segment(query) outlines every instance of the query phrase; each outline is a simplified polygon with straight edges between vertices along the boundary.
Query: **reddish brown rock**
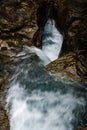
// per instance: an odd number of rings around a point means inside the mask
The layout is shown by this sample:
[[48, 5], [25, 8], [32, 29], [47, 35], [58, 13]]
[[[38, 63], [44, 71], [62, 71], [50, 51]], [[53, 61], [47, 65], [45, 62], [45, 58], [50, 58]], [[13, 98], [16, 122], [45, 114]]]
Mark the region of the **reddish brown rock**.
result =
[[2, 108], [0, 106], [0, 130], [9, 130], [10, 129], [9, 126], [8, 118], [6, 114], [6, 111]]
[[73, 54], [74, 53], [70, 53], [68, 54], [67, 54], [64, 56], [52, 62], [46, 66], [46, 69], [53, 73], [60, 75], [65, 79], [72, 79], [78, 81], [82, 81], [82, 78], [81, 80], [80, 76], [77, 75], [76, 69], [76, 65], [75, 58]]

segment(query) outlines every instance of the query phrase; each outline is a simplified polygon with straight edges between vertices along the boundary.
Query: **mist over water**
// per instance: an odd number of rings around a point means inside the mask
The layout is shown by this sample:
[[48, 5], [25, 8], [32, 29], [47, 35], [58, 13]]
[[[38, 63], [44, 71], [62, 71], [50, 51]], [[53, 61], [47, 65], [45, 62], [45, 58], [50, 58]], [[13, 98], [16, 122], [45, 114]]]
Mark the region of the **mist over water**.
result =
[[86, 100], [87, 91], [85, 86], [78, 83], [67, 83], [63, 82], [60, 77], [56, 82], [53, 76], [49, 74], [46, 69], [45, 69], [41, 63], [41, 61], [35, 54], [30, 52], [30, 53], [23, 52], [23, 53], [18, 54], [17, 56], [21, 62], [17, 64], [17, 68], [15, 72], [9, 82], [9, 88], [6, 100], [7, 103], [6, 108], [10, 122], [10, 130], [73, 130], [78, 124], [82, 122], [82, 113], [84, 113], [85, 112]]

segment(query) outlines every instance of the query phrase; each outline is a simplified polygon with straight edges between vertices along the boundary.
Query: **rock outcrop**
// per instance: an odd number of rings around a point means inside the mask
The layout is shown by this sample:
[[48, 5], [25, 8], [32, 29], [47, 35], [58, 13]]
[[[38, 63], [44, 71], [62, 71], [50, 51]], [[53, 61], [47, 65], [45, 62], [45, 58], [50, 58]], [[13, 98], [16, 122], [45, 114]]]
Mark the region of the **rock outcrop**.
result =
[[[70, 80], [68, 79], [78, 81], [80, 82], [84, 82], [87, 83], [87, 80], [83, 76], [82, 74], [82, 78], [78, 73], [79, 73], [78, 68], [76, 68], [77, 64], [76, 59], [77, 61], [75, 54], [74, 54], [71, 52], [54, 61], [47, 65], [46, 68], [47, 70], [53, 73], [58, 74], [63, 77], [63, 78], [67, 80], [67, 79]], [[80, 66], [80, 62], [78, 59], [78, 62], [79, 66], [83, 69], [87, 69], [83, 66]], [[85, 71], [86, 73], [86, 70]]]

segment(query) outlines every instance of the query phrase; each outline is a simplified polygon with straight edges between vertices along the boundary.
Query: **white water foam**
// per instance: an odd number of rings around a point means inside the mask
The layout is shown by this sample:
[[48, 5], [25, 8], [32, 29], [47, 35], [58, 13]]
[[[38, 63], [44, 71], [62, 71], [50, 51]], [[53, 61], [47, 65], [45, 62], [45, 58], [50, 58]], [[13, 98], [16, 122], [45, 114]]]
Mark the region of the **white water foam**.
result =
[[43, 34], [41, 35], [43, 35], [42, 40], [42, 51], [48, 56], [51, 61], [52, 61], [56, 60], [59, 56], [61, 49], [63, 41], [63, 36], [57, 29], [55, 25], [55, 21], [53, 19], [49, 19], [45, 25]]
[[40, 49], [34, 46], [30, 47], [26, 46], [23, 47], [29, 51], [29, 52], [34, 53], [39, 57], [43, 64], [44, 65], [46, 65], [50, 63], [51, 61], [47, 55]]
[[[25, 50], [30, 51], [28, 52], [34, 53], [39, 57], [42, 62], [43, 65], [47, 65], [48, 64], [52, 61], [56, 60], [58, 57], [60, 53], [62, 45], [63, 39], [63, 35], [61, 34], [60, 33], [55, 26], [55, 22], [56, 21], [52, 20], [49, 19], [46, 24], [44, 28], [43, 34], [41, 35], [44, 35], [44, 38], [42, 38], [42, 49], [40, 49], [34, 46], [28, 47], [29, 46], [24, 46]], [[24, 51], [23, 53], [25, 53]], [[21, 55], [23, 55], [22, 53]]]
[[[85, 104], [85, 102], [83, 98], [79, 96], [78, 98], [72, 91], [68, 91], [64, 94], [64, 89], [66, 92], [66, 88], [62, 88], [59, 81], [57, 84], [56, 81], [52, 80], [44, 71], [40, 70], [42, 68], [38, 68], [38, 61], [33, 62], [27, 58], [31, 57], [31, 53], [36, 53], [44, 63], [44, 65], [48, 64], [50, 61], [56, 59], [58, 55], [57, 50], [61, 45], [57, 46], [58, 45], [57, 41], [57, 37], [55, 38], [56, 40], [54, 44], [53, 45], [53, 49], [51, 45], [50, 49], [46, 49], [50, 46], [48, 42], [47, 42], [49, 38], [46, 40], [47, 46], [44, 43], [42, 50], [39, 49], [35, 47], [26, 47], [26, 49], [30, 52], [29, 56], [24, 52], [18, 54], [17, 57], [21, 57], [22, 61], [23, 62], [20, 62], [21, 65], [18, 64], [17, 72], [13, 75], [12, 80], [9, 85], [9, 88], [6, 101], [7, 102], [6, 109], [7, 110], [10, 123], [10, 130], [73, 130], [74, 126], [74, 123], [78, 120], [79, 110], [79, 109], [84, 108]], [[54, 21], [53, 24], [49, 22], [52, 27], [54, 30], [56, 36], [60, 36], [55, 32], [58, 30], [55, 30]], [[54, 91], [55, 86], [56, 87], [57, 87], [56, 91]], [[44, 88], [42, 92], [40, 88]], [[53, 37], [55, 37], [53, 32]], [[28, 90], [30, 91], [28, 93], [27, 89]], [[52, 51], [51, 55], [50, 51]]]
[[[74, 123], [76, 118], [73, 112], [76, 108], [76, 107], [83, 106], [84, 106], [85, 102], [84, 102], [83, 98], [78, 98], [78, 99], [70, 93], [62, 94], [59, 91], [53, 92], [52, 91], [48, 92], [46, 91], [42, 92], [39, 90], [35, 90], [30, 93], [26, 93], [28, 92], [24, 89], [26, 87], [20, 85], [19, 83], [16, 83], [12, 85], [8, 92], [7, 99], [7, 104], [6, 109], [8, 110], [9, 114], [10, 126], [10, 130], [73, 130], [73, 123]], [[78, 116], [78, 111], [77, 114]]]
[[42, 34], [44, 38], [42, 38], [42, 49], [37, 48], [33, 46], [31, 47], [25, 46], [23, 46], [31, 52], [34, 53], [36, 53], [37, 57], [38, 55], [39, 57], [43, 62], [44, 65], [46, 65], [50, 63], [52, 61], [56, 60], [59, 56], [61, 50], [63, 39], [63, 35], [59, 32], [55, 26], [55, 22], [56, 21], [52, 20], [49, 19], [45, 25], [44, 29], [43, 34]]

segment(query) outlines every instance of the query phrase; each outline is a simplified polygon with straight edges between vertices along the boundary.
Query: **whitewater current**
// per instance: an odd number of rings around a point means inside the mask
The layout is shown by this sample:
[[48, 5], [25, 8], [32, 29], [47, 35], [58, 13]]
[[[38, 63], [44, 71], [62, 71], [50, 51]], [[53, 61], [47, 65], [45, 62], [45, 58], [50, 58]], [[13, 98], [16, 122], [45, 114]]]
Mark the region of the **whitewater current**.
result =
[[6, 97], [6, 108], [10, 123], [10, 130], [73, 130], [78, 126], [76, 125], [80, 125], [84, 124], [84, 115], [86, 110], [87, 91], [86, 86], [87, 85], [76, 82], [65, 82], [60, 78], [62, 77], [57, 77], [55, 80], [55, 76], [50, 73], [46, 70], [44, 66], [52, 61], [47, 54], [43, 52], [44, 48], [41, 50], [34, 47], [29, 47], [25, 46], [23, 51], [17, 54], [16, 57], [18, 62], [16, 64], [16, 69], [11, 79], [9, 79], [7, 96]]
[[42, 50], [44, 53], [44, 54], [48, 56], [51, 61], [52, 61], [56, 60], [59, 56], [61, 52], [61, 49], [63, 41], [63, 35], [57, 30], [55, 21], [52, 19], [53, 20], [49, 19], [48, 20], [45, 25], [44, 30], [42, 33]]

